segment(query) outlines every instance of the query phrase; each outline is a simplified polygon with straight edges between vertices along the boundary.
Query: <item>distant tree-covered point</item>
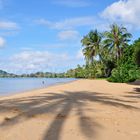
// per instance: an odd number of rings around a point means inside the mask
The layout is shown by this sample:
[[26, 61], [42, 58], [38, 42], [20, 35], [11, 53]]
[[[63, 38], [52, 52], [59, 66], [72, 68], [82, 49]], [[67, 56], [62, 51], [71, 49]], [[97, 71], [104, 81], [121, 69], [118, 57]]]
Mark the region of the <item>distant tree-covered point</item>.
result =
[[1, 78], [8, 77], [17, 77], [17, 75], [15, 74], [9, 73], [5, 71], [1, 70], [0, 71], [0, 76]]
[[49, 78], [60, 78], [71, 77], [69, 76], [65, 73], [58, 73], [44, 72], [39, 72], [27, 74], [22, 74], [18, 75], [6, 72], [7, 71], [0, 70], [0, 77], [3, 78], [7, 78], [5, 77], [9, 78], [7, 77], [11, 78], [15, 78], [22, 77], [20, 78], [24, 77], [28, 77], [39, 78], [44, 78], [42, 77], [46, 78], [44, 77]]

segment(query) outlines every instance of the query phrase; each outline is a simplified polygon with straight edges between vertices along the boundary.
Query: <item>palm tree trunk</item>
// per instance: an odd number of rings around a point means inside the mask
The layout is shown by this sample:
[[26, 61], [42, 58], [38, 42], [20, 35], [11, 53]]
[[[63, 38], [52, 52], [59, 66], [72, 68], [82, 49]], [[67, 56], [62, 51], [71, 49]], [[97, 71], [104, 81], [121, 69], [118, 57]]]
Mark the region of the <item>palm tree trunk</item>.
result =
[[94, 57], [91, 57], [91, 64], [93, 67], [94, 61]]

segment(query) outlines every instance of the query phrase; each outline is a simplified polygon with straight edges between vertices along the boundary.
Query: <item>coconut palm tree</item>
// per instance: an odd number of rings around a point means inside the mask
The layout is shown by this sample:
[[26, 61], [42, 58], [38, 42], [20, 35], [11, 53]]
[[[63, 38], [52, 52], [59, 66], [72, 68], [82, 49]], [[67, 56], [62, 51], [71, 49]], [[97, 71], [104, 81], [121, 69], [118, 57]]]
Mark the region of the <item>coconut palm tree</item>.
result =
[[116, 60], [120, 59], [121, 56], [124, 48], [128, 46], [128, 42], [131, 40], [129, 39], [133, 36], [129, 33], [128, 33], [126, 28], [122, 26], [118, 26], [117, 24], [113, 24], [109, 27], [111, 28], [110, 31], [106, 31], [104, 34], [105, 40], [104, 38], [103, 44], [104, 42], [104, 46], [109, 48], [111, 54], [115, 56], [118, 59]]
[[91, 63], [93, 63], [93, 55], [94, 57], [93, 53], [95, 52], [92, 52], [91, 47], [86, 47], [83, 49], [83, 53], [85, 57], [86, 62], [86, 66], [87, 66]]
[[90, 31], [86, 36], [85, 35], [81, 41], [83, 46], [85, 46], [84, 50], [83, 48], [83, 53], [85, 57], [87, 63], [89, 64], [89, 63], [93, 64], [94, 58], [94, 57], [98, 55], [101, 41], [102, 37], [100, 33], [96, 30], [92, 31]]

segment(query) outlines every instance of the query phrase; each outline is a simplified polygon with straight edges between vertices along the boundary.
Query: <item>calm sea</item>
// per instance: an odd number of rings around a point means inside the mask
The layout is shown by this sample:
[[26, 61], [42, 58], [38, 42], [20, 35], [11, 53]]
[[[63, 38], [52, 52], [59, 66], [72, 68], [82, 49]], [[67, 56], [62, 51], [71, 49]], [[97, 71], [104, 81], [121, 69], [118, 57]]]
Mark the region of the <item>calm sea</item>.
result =
[[51, 85], [55, 85], [60, 83], [64, 83], [76, 80], [73, 78], [0, 78], [0, 96], [4, 96], [9, 95], [16, 93], [21, 93], [19, 92], [27, 91], [31, 90], [36, 89], [47, 87]]

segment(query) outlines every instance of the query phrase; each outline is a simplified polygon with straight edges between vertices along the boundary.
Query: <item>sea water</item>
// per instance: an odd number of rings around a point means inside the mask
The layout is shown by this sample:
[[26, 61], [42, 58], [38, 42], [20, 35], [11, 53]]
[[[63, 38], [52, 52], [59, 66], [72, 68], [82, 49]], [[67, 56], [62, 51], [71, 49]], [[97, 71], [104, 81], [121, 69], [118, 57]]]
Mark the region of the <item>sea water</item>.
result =
[[64, 83], [76, 80], [73, 78], [0, 78], [0, 96], [4, 96], [13, 94], [18, 93], [25, 92], [23, 91], [28, 91], [36, 89], [43, 88], [53, 85], [59, 84], [60, 83]]

